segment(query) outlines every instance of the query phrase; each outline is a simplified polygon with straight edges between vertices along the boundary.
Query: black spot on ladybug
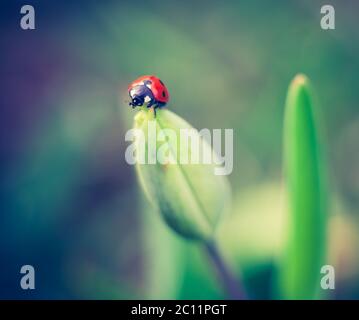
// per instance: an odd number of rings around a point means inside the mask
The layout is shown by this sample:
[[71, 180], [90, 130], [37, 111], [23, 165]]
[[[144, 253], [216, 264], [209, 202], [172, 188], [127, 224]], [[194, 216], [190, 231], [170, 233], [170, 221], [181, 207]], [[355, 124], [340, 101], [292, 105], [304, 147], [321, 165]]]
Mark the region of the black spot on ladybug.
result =
[[162, 96], [165, 97], [166, 95], [164, 91], [162, 91]]

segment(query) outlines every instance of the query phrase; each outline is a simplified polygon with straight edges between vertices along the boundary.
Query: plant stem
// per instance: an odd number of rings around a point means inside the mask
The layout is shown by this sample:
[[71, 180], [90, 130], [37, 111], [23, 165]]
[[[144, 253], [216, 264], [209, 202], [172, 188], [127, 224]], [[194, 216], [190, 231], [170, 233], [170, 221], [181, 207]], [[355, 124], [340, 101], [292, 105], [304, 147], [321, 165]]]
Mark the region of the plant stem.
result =
[[217, 247], [214, 242], [210, 242], [205, 245], [209, 256], [210, 257], [222, 282], [228, 293], [230, 299], [237, 300], [243, 300], [247, 299], [243, 289], [239, 282], [228, 268], [222, 258], [218, 251]]

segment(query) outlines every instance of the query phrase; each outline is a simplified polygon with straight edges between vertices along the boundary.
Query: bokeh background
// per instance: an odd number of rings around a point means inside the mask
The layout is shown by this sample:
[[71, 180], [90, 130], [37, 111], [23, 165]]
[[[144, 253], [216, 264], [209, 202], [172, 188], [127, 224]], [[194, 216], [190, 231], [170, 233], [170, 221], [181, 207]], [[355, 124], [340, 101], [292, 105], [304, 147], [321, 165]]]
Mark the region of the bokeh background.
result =
[[[284, 103], [288, 83], [297, 72], [305, 73], [312, 81], [318, 98], [331, 182], [331, 209], [328, 230], [328, 263], [336, 267], [336, 290], [327, 294], [330, 299], [359, 298], [359, 157], [358, 140], [359, 136], [358, 89], [359, 60], [358, 1], [352, 1], [159, 1], [26, 1], [34, 6], [36, 13], [36, 30], [25, 31], [19, 28], [21, 1], [0, 1], [0, 104], [1, 108], [0, 127], [1, 180], [0, 185], [0, 298], [39, 299], [105, 299], [157, 298], [218, 299], [227, 297], [200, 245], [182, 240], [164, 225], [157, 212], [152, 211], [138, 187], [134, 169], [125, 162], [125, 131], [131, 128], [134, 112], [126, 104], [128, 83], [142, 74], [155, 74], [165, 82], [171, 93], [170, 108], [197, 128], [235, 128], [234, 171], [229, 177], [233, 192], [232, 215], [225, 220], [218, 233], [219, 243], [227, 262], [235, 273], [241, 275], [253, 298], [272, 299], [273, 276], [283, 245], [285, 226], [283, 216], [282, 133]], [[325, 31], [320, 28], [320, 6], [332, 3], [336, 11], [336, 30]], [[36, 272], [36, 290], [22, 290], [19, 285], [21, 265], [32, 264]]]

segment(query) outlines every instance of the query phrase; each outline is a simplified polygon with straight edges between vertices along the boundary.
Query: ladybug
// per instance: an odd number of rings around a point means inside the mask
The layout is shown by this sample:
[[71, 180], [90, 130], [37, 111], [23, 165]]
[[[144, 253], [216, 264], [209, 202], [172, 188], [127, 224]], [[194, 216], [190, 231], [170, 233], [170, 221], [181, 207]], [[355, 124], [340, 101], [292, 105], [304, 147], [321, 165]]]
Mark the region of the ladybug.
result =
[[128, 90], [131, 101], [130, 100], [129, 105], [133, 108], [140, 106], [147, 106], [147, 108], [153, 107], [154, 113], [156, 108], [160, 108], [165, 106], [169, 100], [169, 94], [167, 88], [161, 80], [155, 76], [151, 75], [145, 75], [135, 80], [129, 85]]

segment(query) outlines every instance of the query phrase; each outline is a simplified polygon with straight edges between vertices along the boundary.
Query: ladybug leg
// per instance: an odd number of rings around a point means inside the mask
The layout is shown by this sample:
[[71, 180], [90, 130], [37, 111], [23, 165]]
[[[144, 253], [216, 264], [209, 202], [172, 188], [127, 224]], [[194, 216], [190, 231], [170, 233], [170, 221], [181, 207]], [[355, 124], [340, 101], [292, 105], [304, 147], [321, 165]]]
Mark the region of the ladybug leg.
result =
[[147, 104], [148, 109], [149, 108], [153, 107], [154, 103], [151, 99]]
[[153, 101], [151, 101], [147, 104], [147, 108], [151, 108], [154, 113], [154, 117], [156, 117], [156, 106]]
[[156, 117], [156, 106], [151, 106], [151, 107], [153, 111], [155, 119]]
[[156, 105], [153, 105], [149, 107], [154, 114], [155, 119], [156, 117], [156, 107], [157, 109]]

